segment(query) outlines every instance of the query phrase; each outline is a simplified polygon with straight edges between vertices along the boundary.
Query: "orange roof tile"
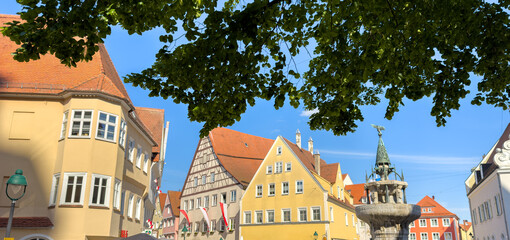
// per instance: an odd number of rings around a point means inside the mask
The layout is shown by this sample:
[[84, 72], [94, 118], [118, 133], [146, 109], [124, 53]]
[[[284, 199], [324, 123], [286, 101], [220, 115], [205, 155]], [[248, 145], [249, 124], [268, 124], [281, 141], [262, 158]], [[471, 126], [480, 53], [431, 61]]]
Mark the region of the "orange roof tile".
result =
[[172, 213], [174, 216], [179, 217], [180, 215], [180, 210], [179, 212], [180, 206], [180, 200], [181, 192], [177, 191], [169, 191], [168, 190], [167, 195], [169, 198], [170, 206], [171, 204]]
[[164, 208], [166, 200], [167, 194], [163, 193], [161, 193], [158, 195], [160, 206], [161, 213], [164, 209]]
[[471, 228], [472, 224], [471, 222], [466, 222], [464, 223], [459, 223], [460, 228], [461, 228], [465, 231], [467, 231]]
[[159, 155], [161, 148], [161, 143], [164, 125], [164, 109], [147, 108], [141, 107], [136, 107], [136, 113], [139, 118], [144, 124], [148, 129], [153, 138], [159, 145], [152, 148], [152, 153], [156, 153], [153, 161], [158, 163], [159, 159]]
[[256, 136], [224, 128], [215, 128], [210, 132], [209, 137], [210, 140], [215, 153], [223, 167], [240, 183], [245, 186], [247, 186], [273, 144], [274, 140], [269, 139]]
[[430, 207], [432, 212], [423, 212], [422, 210], [421, 216], [424, 217], [445, 216], [453, 216], [457, 217], [457, 216], [449, 211], [433, 199], [428, 196], [426, 196], [416, 204], [423, 208], [428, 208]]
[[321, 165], [321, 176], [331, 183], [335, 183], [336, 182], [337, 174], [339, 166], [339, 163], [331, 163], [333, 164], [329, 164]]
[[342, 180], [346, 180], [344, 179], [348, 176], [347, 172], [346, 174], [342, 174]]
[[[0, 34], [0, 92], [30, 93], [57, 94], [68, 90], [87, 91], [96, 91], [105, 93], [116, 96], [131, 102], [123, 83], [120, 78], [112, 62], [104, 45], [99, 43], [99, 50], [91, 61], [77, 63], [77, 68], [70, 68], [60, 63], [60, 60], [50, 54], [42, 55], [39, 60], [27, 62], [19, 62], [13, 59], [11, 54], [19, 47], [7, 37]], [[16, 15], [10, 15], [0, 14], [0, 26], [5, 26], [7, 22], [17, 21], [21, 21], [20, 17]]]
[[345, 188], [347, 191], [350, 191], [350, 193], [353, 197], [353, 201], [354, 205], [363, 204], [362, 201], [362, 197], [366, 197], [366, 192], [364, 186], [366, 184], [362, 183], [360, 184], [358, 184], [346, 185]]

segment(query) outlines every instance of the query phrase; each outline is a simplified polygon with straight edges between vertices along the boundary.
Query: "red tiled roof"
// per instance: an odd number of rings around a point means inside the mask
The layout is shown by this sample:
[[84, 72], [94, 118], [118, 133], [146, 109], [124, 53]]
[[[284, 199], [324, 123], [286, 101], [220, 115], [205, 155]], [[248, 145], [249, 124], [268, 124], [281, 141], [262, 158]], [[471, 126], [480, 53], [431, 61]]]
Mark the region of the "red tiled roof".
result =
[[164, 125], [164, 109], [147, 108], [141, 107], [136, 107], [136, 113], [139, 118], [144, 124], [148, 129], [153, 138], [159, 145], [152, 147], [152, 152], [156, 154], [153, 161], [158, 163], [161, 149], [161, 143]]
[[247, 186], [273, 144], [274, 140], [260, 137], [224, 128], [214, 128], [208, 135], [215, 153], [223, 167], [240, 183], [245, 186]]
[[329, 164], [321, 165], [321, 176], [331, 183], [335, 183], [336, 182], [337, 174], [339, 166], [339, 163], [331, 163], [333, 164]]
[[163, 193], [160, 193], [158, 197], [159, 197], [159, 201], [161, 213], [164, 209], [165, 203], [166, 202], [167, 194]]
[[347, 174], [342, 174], [342, 180], [346, 180], [344, 179], [346, 178], [348, 174], [346, 173]]
[[430, 207], [432, 212], [423, 212], [422, 210], [421, 217], [446, 216], [452, 216], [457, 217], [457, 216], [449, 211], [433, 199], [428, 196], [425, 196], [424, 198], [420, 200], [417, 204], [418, 205], [423, 209], [424, 208], [428, 208]]
[[347, 191], [350, 191], [350, 193], [353, 197], [353, 201], [354, 205], [363, 204], [362, 201], [362, 197], [366, 197], [366, 192], [364, 186], [366, 184], [362, 183], [360, 184], [358, 184], [346, 185], [345, 188]]
[[[48, 217], [15, 217], [13, 218], [12, 227], [15, 228], [46, 228], [53, 227], [53, 223], [51, 221]], [[7, 228], [8, 218], [0, 218], [0, 228]]]
[[471, 228], [472, 224], [471, 222], [465, 222], [465, 224], [463, 223], [459, 223], [460, 228], [461, 228], [465, 231], [467, 231]]
[[[114, 66], [104, 45], [98, 44], [99, 50], [91, 61], [77, 63], [77, 68], [70, 68], [60, 63], [60, 60], [50, 54], [42, 55], [39, 60], [27, 62], [19, 62], [13, 59], [11, 54], [19, 47], [7, 37], [0, 34], [0, 92], [31, 93], [56, 94], [61, 93], [67, 90], [88, 91], [96, 91], [105, 93], [122, 98], [131, 102], [123, 83], [120, 78]], [[16, 15], [10, 15], [0, 14], [0, 26], [5, 26], [5, 23], [15, 21], [21, 21], [20, 17]]]
[[181, 192], [177, 191], [168, 191], [168, 193], [169, 201], [171, 206], [172, 212], [174, 216], [179, 217], [180, 213], [179, 209], [180, 207], [180, 200]]
[[341, 204], [339, 205], [343, 205], [349, 209], [354, 212], [355, 210], [355, 206], [354, 206], [347, 201], [344, 201], [337, 198], [336, 197], [329, 194], [328, 195], [328, 200], [331, 200], [335, 202]]

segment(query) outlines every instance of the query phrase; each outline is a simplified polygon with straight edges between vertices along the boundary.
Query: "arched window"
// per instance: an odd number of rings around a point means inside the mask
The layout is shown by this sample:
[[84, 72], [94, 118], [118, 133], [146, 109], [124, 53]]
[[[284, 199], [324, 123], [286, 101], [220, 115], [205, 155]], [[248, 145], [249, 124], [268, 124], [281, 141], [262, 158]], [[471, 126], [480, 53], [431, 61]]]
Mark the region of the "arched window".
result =
[[28, 235], [20, 239], [21, 240], [54, 240], [48, 236], [47, 236], [43, 234], [30, 234], [32, 235]]

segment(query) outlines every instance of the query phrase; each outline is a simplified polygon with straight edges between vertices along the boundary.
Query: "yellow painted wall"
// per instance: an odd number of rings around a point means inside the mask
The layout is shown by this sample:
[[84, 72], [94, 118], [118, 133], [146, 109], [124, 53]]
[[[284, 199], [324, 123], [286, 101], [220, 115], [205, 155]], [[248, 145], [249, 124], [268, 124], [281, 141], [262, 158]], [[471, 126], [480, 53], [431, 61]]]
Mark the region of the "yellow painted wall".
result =
[[[56, 239], [84, 239], [84, 235], [95, 236], [118, 236], [120, 229], [126, 229], [133, 235], [141, 231], [143, 223], [121, 217], [119, 211], [113, 209], [113, 189], [116, 178], [122, 181], [122, 189], [126, 190], [126, 197], [131, 191], [139, 197], [143, 196], [149, 183], [150, 165], [147, 174], [124, 160], [124, 149], [117, 144], [120, 128], [120, 118], [128, 119], [126, 109], [118, 102], [111, 102], [95, 98], [45, 99], [12, 99], [1, 98], [0, 103], [0, 161], [2, 166], [0, 176], [11, 176], [16, 169], [23, 169], [29, 184], [26, 195], [18, 201], [15, 216], [40, 217], [49, 217], [55, 226], [51, 229], [15, 229], [12, 234], [17, 239], [29, 234], [40, 233]], [[60, 204], [64, 173], [81, 172], [87, 173], [85, 183], [83, 206], [64, 206]], [[111, 176], [108, 209], [89, 208], [91, 188], [92, 174], [99, 174]], [[93, 110], [90, 138], [69, 138], [72, 110]], [[118, 116], [115, 143], [95, 139], [99, 110]], [[128, 120], [128, 135], [134, 138], [149, 155], [151, 152], [152, 145], [133, 124]], [[56, 206], [49, 207], [52, 180], [55, 173], [61, 173], [58, 189]], [[69, 111], [66, 135], [64, 139], [60, 139], [63, 113]], [[8, 208], [1, 208], [7, 203], [5, 194], [0, 194], [0, 217], [8, 217]], [[26, 128], [19, 131], [18, 124], [23, 124]], [[143, 200], [142, 202], [141, 221], [143, 221]], [[27, 113], [29, 114], [14, 114], [15, 112]], [[127, 197], [124, 206], [127, 207]]]

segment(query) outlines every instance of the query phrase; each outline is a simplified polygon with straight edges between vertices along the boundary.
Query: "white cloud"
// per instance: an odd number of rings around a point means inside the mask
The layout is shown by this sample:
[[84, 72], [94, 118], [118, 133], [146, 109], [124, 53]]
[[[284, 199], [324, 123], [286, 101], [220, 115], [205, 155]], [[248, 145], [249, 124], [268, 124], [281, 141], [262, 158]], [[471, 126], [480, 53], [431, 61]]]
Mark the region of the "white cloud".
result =
[[310, 117], [312, 114], [320, 112], [319, 111], [318, 109], [314, 109], [312, 110], [305, 110], [301, 112], [300, 116]]

